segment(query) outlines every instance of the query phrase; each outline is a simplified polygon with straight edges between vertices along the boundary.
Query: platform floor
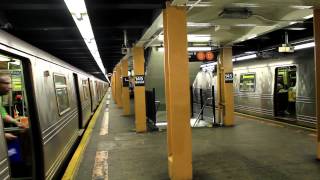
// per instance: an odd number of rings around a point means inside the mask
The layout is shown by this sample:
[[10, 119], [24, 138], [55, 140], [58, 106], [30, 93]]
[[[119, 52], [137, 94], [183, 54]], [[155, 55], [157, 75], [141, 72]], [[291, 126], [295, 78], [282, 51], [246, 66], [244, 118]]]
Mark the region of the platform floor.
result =
[[[257, 120], [236, 116], [236, 126], [227, 128], [197, 128], [192, 130], [193, 156], [193, 167], [194, 179], [208, 180], [212, 180], [216, 179], [221, 180], [227, 179], [246, 180], [292, 179], [303, 180], [320, 180], [320, 162], [315, 159], [316, 146], [315, 142], [316, 138], [314, 132], [299, 129]], [[109, 125], [108, 134], [104, 135], [98, 135], [101, 131], [101, 126], [106, 124], [102, 121], [103, 116], [98, 120], [95, 127], [90, 141], [88, 145], [78, 172], [77, 180], [99, 179], [122, 180], [168, 180], [166, 138], [166, 131], [138, 134], [134, 132], [134, 116], [122, 116], [122, 109], [116, 107], [113, 101], [110, 101], [109, 110]]]

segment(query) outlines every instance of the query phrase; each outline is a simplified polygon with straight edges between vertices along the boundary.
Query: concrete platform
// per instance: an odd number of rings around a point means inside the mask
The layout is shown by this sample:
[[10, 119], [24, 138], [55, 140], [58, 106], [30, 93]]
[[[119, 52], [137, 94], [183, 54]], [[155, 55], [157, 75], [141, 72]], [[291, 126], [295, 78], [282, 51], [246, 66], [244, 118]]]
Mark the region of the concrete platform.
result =
[[[272, 179], [297, 179], [320, 180], [320, 161], [315, 160], [316, 154], [315, 136], [313, 132], [303, 130], [296, 128], [279, 125], [263, 121], [254, 120], [237, 116], [236, 119], [236, 126], [227, 128], [195, 128], [192, 130], [193, 154], [193, 163], [194, 179], [209, 180], [216, 179], [220, 180], [227, 179], [259, 180]], [[141, 134], [134, 133], [134, 116], [122, 116], [122, 109], [117, 108], [113, 102], [109, 106], [109, 130], [107, 135], [99, 135], [102, 122], [102, 118], [98, 120], [90, 141], [87, 148], [76, 179], [85, 180], [92, 179], [129, 180], [163, 180], [168, 179], [167, 160], [166, 135], [166, 131]], [[97, 152], [104, 153], [105, 157], [96, 157]], [[94, 171], [94, 167], [100, 164]]]

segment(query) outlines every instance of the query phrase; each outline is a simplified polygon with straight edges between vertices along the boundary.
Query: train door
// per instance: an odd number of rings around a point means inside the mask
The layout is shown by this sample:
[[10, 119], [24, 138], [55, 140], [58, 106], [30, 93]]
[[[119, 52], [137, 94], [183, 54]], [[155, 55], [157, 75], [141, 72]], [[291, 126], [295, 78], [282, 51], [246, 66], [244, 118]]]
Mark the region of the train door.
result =
[[[34, 114], [34, 111], [29, 111], [28, 100], [32, 95], [31, 91], [32, 87], [30, 79], [29, 62], [25, 59], [8, 55], [0, 54], [0, 87], [1, 91], [0, 98], [0, 111], [1, 117], [0, 121], [4, 122], [4, 128], [0, 131], [4, 130], [7, 147], [7, 151], [10, 168], [11, 179], [35, 179], [37, 169], [36, 168], [37, 163], [41, 162], [40, 157], [41, 152], [37, 148], [37, 147], [41, 149], [38, 141], [32, 138], [39, 134], [39, 130], [36, 118], [34, 118], [34, 122], [30, 121], [30, 114]], [[35, 153], [39, 153], [39, 157], [35, 158]], [[25, 80], [26, 78], [29, 84], [25, 84]], [[7, 87], [11, 85], [11, 89]], [[35, 115], [31, 116], [35, 117]]]
[[93, 84], [93, 80], [90, 79], [89, 82], [90, 95], [91, 105], [91, 109], [92, 113], [93, 113], [95, 109], [95, 103], [96, 105], [95, 100], [95, 98], [94, 100], [95, 96]]
[[82, 115], [81, 100], [80, 95], [79, 84], [78, 75], [75, 73], [73, 73], [73, 76], [75, 88], [77, 101], [77, 106], [79, 111], [78, 112], [79, 122], [78, 124], [80, 130], [82, 127]]
[[3, 129], [3, 124], [1, 120], [0, 122], [0, 179], [4, 179], [5, 180], [10, 178], [10, 172], [8, 159], [7, 148], [5, 141]]
[[275, 75], [274, 96], [274, 108], [275, 116], [278, 117], [290, 120], [295, 120], [296, 116], [296, 77], [297, 67], [295, 66], [287, 66], [283, 67], [277, 67], [275, 70]]

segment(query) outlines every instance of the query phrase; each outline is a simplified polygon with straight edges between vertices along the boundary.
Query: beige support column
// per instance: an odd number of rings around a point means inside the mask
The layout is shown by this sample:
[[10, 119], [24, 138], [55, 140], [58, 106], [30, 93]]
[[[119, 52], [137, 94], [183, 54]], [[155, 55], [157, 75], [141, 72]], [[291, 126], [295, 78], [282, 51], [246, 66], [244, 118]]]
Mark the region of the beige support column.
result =
[[129, 115], [130, 113], [130, 102], [129, 89], [129, 85], [128, 68], [128, 61], [127, 59], [123, 59], [121, 62], [122, 81], [122, 97], [123, 111], [123, 115]]
[[122, 107], [122, 100], [121, 95], [122, 97], [122, 91], [121, 93], [122, 89], [121, 74], [121, 69], [120, 64], [117, 64], [116, 69], [116, 97], [117, 107], [120, 108]]
[[189, 77], [187, 46], [186, 14], [186, 7], [177, 7], [168, 5], [163, 14], [165, 50], [165, 59], [164, 63], [165, 81], [166, 103], [168, 127], [167, 128], [168, 150], [168, 165], [170, 178], [174, 180], [185, 180], [192, 179], [192, 150], [191, 139], [190, 116], [190, 104]]
[[315, 73], [316, 97], [316, 109], [317, 127], [317, 159], [319, 159], [320, 161], [320, 85], [319, 81], [320, 77], [320, 9], [315, 9], [314, 12], [314, 32], [315, 50], [314, 48], [315, 56]]
[[218, 111], [218, 121], [223, 122], [223, 125], [228, 126], [233, 126], [234, 124], [234, 106], [233, 85], [233, 74], [232, 53], [232, 48], [230, 47], [224, 47], [221, 52], [220, 57], [218, 61], [218, 73], [217, 79], [218, 85], [217, 89], [218, 93], [218, 97], [217, 98], [219, 106]]
[[145, 61], [144, 56], [144, 51], [143, 47], [134, 47], [133, 50], [133, 64], [135, 76], [134, 98], [135, 114], [135, 118], [136, 132], [145, 132], [147, 131], [146, 122], [146, 112], [145, 95], [144, 74], [144, 65]]

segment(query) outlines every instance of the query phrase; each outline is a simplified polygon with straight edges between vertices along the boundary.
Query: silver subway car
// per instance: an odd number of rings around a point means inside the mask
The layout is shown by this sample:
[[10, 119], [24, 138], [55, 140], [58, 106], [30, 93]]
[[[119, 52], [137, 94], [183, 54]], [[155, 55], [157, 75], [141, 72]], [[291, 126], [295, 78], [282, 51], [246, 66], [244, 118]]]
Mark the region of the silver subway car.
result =
[[253, 60], [235, 62], [233, 71], [234, 75], [234, 91], [235, 111], [260, 116], [270, 117], [281, 120], [305, 126], [314, 127], [316, 122], [315, 113], [315, 94], [314, 53], [312, 48], [308, 49], [300, 50], [290, 54], [280, 54], [276, 53], [268, 58], [260, 58]]
[[[5, 32], [0, 31], [0, 74], [5, 74], [11, 77], [12, 90], [7, 95], [0, 97], [0, 105], [12, 116], [18, 119], [27, 127], [23, 129], [5, 123], [2, 128], [2, 120], [0, 126], [0, 179], [12, 178], [23, 179], [52, 179], [56, 178], [63, 163], [70, 153], [73, 146], [79, 137], [79, 133], [88, 123], [91, 116], [106, 92], [108, 87], [107, 83], [92, 76], [62, 61], [51, 55], [24, 42]], [[17, 138], [13, 140], [4, 140], [4, 133], [15, 135]]]

